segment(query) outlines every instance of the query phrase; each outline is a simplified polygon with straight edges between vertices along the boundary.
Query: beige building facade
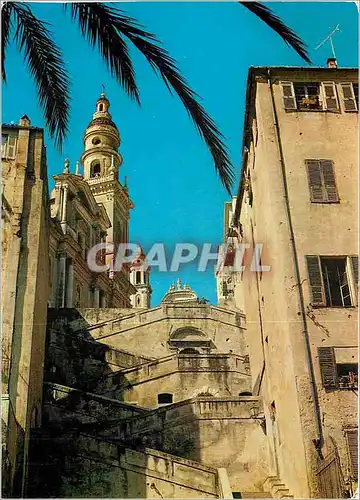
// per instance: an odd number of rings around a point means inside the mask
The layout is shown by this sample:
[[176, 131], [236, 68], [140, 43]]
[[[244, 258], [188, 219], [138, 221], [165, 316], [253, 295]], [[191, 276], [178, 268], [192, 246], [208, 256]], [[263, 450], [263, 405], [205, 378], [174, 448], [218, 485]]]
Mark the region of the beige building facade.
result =
[[[246, 244], [242, 271], [218, 274], [219, 301], [231, 301], [245, 312], [247, 322], [246, 335], [249, 352], [254, 394], [260, 395], [263, 402], [272, 457], [271, 466], [273, 476], [281, 479], [296, 497], [320, 496], [337, 498], [354, 494], [357, 486], [358, 365], [358, 73], [355, 69], [337, 69], [332, 60], [332, 68], [249, 68], [243, 147], [243, 170], [237, 198], [226, 206], [227, 233], [225, 241]], [[261, 244], [257, 272], [252, 268], [255, 246]], [[224, 289], [223, 283], [227, 279], [231, 284], [231, 291]]]
[[48, 281], [48, 252], [49, 230], [47, 172], [43, 130], [32, 126], [28, 118], [25, 114], [17, 125], [3, 126], [2, 131], [2, 328], [2, 447], [3, 487], [5, 491], [12, 491], [14, 495], [22, 496], [26, 488], [30, 433], [31, 429], [41, 425], [43, 380], [47, 311]]

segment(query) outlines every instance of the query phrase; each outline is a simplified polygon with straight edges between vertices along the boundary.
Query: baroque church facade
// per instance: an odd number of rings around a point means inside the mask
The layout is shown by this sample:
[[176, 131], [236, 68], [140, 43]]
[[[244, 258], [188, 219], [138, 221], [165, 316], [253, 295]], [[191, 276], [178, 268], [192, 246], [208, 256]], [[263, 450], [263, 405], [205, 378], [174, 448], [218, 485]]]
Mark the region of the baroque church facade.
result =
[[[188, 284], [172, 283], [160, 304], [151, 308], [150, 272], [142, 251], [122, 271], [91, 272], [86, 260], [93, 245], [108, 242], [110, 250], [98, 253], [98, 264], [112, 263], [118, 246], [129, 241], [129, 213], [133, 207], [127, 187], [117, 180], [121, 161], [119, 132], [109, 112], [109, 100], [102, 93], [84, 137], [84, 152], [74, 169], [66, 160], [62, 174], [54, 176], [55, 186], [49, 196], [47, 188], [46, 153], [42, 130], [32, 126], [25, 115], [17, 125], [3, 125], [3, 266], [2, 313], [3, 321], [2, 370], [3, 495], [8, 497], [193, 498], [292, 498], [321, 497], [352, 496], [357, 483], [353, 451], [347, 433], [353, 438], [356, 427], [356, 410], [353, 399], [357, 387], [352, 360], [356, 350], [351, 310], [341, 311], [347, 340], [342, 342], [327, 322], [321, 332], [325, 339], [321, 345], [346, 358], [346, 366], [354, 376], [343, 380], [344, 390], [318, 388], [324, 429], [321, 441], [316, 441], [317, 420], [312, 412], [311, 385], [304, 370], [304, 348], [299, 339], [296, 322], [287, 311], [280, 328], [272, 314], [291, 302], [283, 297], [282, 268], [273, 275], [277, 281], [268, 285], [265, 277], [254, 273], [249, 281], [244, 273], [231, 271], [231, 255], [227, 254], [224, 268], [217, 276], [219, 305], [204, 304]], [[232, 245], [244, 241], [251, 241], [255, 209], [260, 211], [262, 196], [252, 198], [248, 176], [252, 176], [253, 190], [263, 194], [260, 167], [253, 172], [255, 146], [260, 159], [263, 150], [275, 144], [270, 132], [266, 71], [249, 75], [246, 120], [253, 119], [255, 106], [258, 118], [244, 129], [258, 139], [244, 143], [251, 156], [244, 155], [245, 166], [237, 197], [225, 206], [224, 241]], [[352, 83], [353, 74], [330, 72], [341, 84]], [[287, 80], [304, 81], [309, 75], [287, 69]], [[351, 115], [344, 116], [349, 144], [355, 127]], [[328, 362], [323, 373], [339, 384], [340, 376]], [[336, 404], [347, 409], [340, 424], [336, 423]], [[331, 77], [325, 70], [310, 76], [328, 82]], [[310, 311], [312, 325], [324, 323]], [[256, 220], [258, 232], [263, 227], [260, 218]], [[279, 292], [281, 300], [274, 299], [274, 289]], [[355, 161], [349, 152], [349, 165]], [[339, 119], [340, 114], [326, 119]]]

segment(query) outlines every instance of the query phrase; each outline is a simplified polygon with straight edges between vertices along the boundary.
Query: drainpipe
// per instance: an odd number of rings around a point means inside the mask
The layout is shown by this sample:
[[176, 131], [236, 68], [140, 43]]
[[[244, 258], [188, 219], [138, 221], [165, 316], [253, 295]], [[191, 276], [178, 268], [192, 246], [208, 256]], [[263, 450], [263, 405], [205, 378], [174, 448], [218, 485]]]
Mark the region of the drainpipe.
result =
[[283, 187], [285, 208], [290, 236], [290, 240], [294, 267], [294, 273], [299, 306], [302, 326], [302, 335], [304, 341], [307, 367], [310, 378], [311, 396], [313, 405], [316, 428], [316, 437], [313, 442], [317, 451], [322, 459], [321, 447], [323, 443], [323, 438], [321, 422], [321, 418], [316, 388], [314, 369], [312, 361], [308, 330], [306, 318], [306, 313], [300, 275], [299, 265], [294, 233], [290, 210], [285, 164], [276, 109], [273, 89], [271, 79], [271, 72], [268, 68], [268, 86], [271, 97], [273, 120], [276, 140], [279, 156], [279, 163], [281, 168]]

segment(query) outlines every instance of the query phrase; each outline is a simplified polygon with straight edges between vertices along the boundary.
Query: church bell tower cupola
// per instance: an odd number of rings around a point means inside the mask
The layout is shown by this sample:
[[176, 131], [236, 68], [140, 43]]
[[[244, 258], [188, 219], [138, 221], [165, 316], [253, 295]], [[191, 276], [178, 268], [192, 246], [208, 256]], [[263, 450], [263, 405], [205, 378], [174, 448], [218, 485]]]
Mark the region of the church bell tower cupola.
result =
[[109, 112], [110, 103], [103, 92], [100, 96], [96, 103], [96, 110], [90, 123], [85, 131], [84, 140], [84, 144], [85, 148], [81, 158], [83, 164], [85, 180], [100, 178], [113, 179], [118, 179], [118, 174], [119, 168], [122, 162], [122, 158], [118, 150], [120, 143], [120, 137], [119, 132]]
[[128, 242], [128, 236], [129, 210], [133, 208], [126, 183], [122, 185], [119, 181], [119, 168], [122, 163], [122, 157], [118, 150], [120, 146], [120, 133], [109, 112], [110, 102], [103, 92], [96, 103], [96, 108], [91, 121], [85, 131], [84, 138], [84, 151], [81, 157], [81, 161], [83, 165], [84, 177], [92, 192], [98, 205], [104, 207], [111, 224], [107, 232], [106, 242], [114, 244], [114, 250], [111, 254], [107, 254], [107, 263], [113, 259], [119, 244]]

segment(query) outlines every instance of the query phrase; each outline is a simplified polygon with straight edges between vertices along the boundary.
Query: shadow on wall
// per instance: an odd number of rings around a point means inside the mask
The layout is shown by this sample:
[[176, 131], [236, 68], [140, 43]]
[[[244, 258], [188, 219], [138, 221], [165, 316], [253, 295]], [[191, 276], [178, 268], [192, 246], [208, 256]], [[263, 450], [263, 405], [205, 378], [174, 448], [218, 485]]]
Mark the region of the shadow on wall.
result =
[[[113, 444], [111, 433], [105, 438], [98, 438], [98, 434], [110, 422], [134, 415], [138, 412], [144, 411], [121, 403], [121, 399], [117, 402], [101, 396], [104, 381], [114, 368], [119, 369], [121, 363], [120, 358], [128, 367], [139, 362], [136, 357], [116, 355], [112, 357], [112, 348], [93, 340], [87, 329], [87, 325], [77, 311], [72, 309], [49, 310], [45, 362], [42, 428], [32, 431], [29, 459], [29, 467], [27, 496], [32, 498], [67, 497], [127, 497], [127, 481], [119, 466], [121, 447], [118, 440]], [[139, 498], [145, 496], [145, 487], [139, 478], [138, 487]], [[72, 328], [74, 324], [79, 325], [79, 321], [83, 326], [82, 330]], [[84, 447], [84, 436], [88, 436], [88, 446]]]

